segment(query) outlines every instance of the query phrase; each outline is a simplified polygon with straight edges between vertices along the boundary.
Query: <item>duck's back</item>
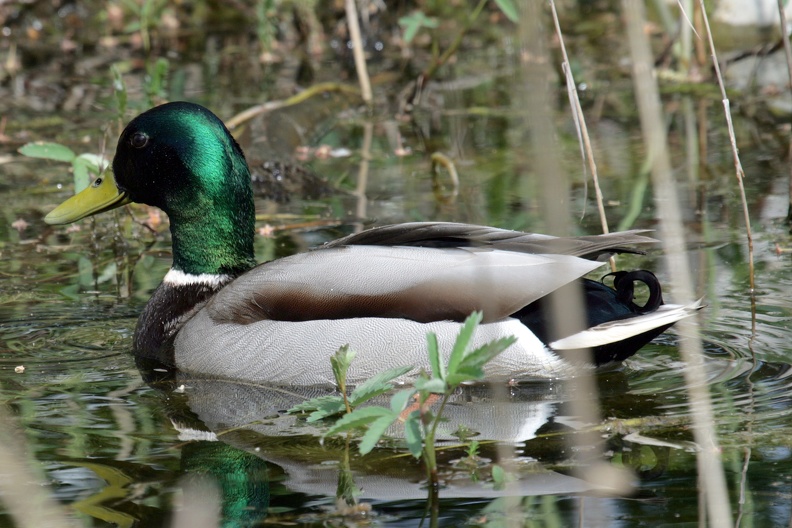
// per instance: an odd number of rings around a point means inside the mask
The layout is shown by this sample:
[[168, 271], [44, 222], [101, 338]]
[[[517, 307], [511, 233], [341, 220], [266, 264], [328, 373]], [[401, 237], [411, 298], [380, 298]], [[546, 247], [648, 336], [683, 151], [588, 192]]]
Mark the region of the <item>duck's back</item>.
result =
[[474, 310], [483, 311], [485, 322], [501, 320], [525, 306], [597, 268], [601, 263], [564, 255], [537, 255], [486, 248], [439, 248], [371, 246], [346, 246], [329, 248], [296, 255], [261, 265], [240, 277], [219, 292], [205, 308], [215, 322], [247, 324], [261, 320], [298, 321], [366, 317], [399, 318], [420, 322], [451, 320], [461, 322]]

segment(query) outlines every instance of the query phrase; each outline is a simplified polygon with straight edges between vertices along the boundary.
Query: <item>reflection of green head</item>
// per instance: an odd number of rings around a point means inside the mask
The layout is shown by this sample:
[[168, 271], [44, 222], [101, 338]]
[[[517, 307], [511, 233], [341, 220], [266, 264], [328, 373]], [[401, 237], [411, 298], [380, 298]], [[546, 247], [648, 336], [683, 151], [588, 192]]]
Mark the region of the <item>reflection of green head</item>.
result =
[[267, 466], [263, 460], [253, 455], [220, 442], [204, 442], [190, 442], [182, 448], [182, 467], [184, 474], [207, 477], [219, 487], [221, 506], [221, 526], [228, 528], [240, 528], [259, 525], [261, 520], [266, 516], [270, 500], [270, 492]]

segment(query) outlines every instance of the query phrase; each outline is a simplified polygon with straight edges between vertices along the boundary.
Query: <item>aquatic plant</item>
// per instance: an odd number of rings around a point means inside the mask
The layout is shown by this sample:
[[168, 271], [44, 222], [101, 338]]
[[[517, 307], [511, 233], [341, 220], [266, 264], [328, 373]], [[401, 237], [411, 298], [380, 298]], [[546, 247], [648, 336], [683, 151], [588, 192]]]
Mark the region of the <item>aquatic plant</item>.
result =
[[[446, 404], [457, 388], [464, 383], [480, 381], [484, 378], [484, 366], [517, 340], [513, 337], [498, 339], [471, 350], [471, 340], [483, 316], [481, 312], [473, 312], [464, 322], [456, 339], [446, 364], [441, 354], [437, 337], [433, 332], [427, 335], [428, 352], [432, 373], [422, 371], [411, 387], [396, 392], [391, 398], [389, 407], [359, 405], [374, 397], [393, 390], [393, 380], [414, 369], [410, 366], [393, 368], [376, 375], [357, 387], [350, 395], [346, 395], [346, 375], [355, 354], [347, 347], [343, 347], [330, 359], [340, 395], [323, 396], [309, 400], [289, 410], [290, 413], [309, 412], [308, 421], [317, 421], [344, 413], [322, 436], [326, 437], [356, 430], [364, 430], [359, 445], [359, 453], [365, 454], [371, 451], [395, 422], [403, 422], [407, 447], [415, 458], [423, 457], [429, 482], [435, 490], [439, 484], [436, 455], [436, 435]], [[430, 409], [438, 398], [440, 403], [436, 413]]]
[[61, 162], [66, 162], [71, 164], [74, 177], [74, 190], [76, 194], [89, 186], [92, 177], [98, 176], [108, 164], [108, 160], [101, 155], [89, 153], [77, 154], [67, 146], [52, 142], [36, 141], [24, 145], [17, 150], [21, 154], [33, 158], [46, 159]]

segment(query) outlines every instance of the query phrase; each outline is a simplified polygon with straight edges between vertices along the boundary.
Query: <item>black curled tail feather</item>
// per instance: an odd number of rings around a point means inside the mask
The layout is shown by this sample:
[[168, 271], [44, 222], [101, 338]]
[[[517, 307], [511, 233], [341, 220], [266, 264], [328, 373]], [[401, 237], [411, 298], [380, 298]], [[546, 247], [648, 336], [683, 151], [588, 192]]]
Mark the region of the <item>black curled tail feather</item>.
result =
[[[589, 328], [608, 322], [627, 319], [651, 313], [664, 304], [660, 283], [653, 273], [645, 270], [635, 270], [627, 272], [621, 271], [605, 275], [600, 282], [583, 278], [576, 284], [571, 284], [565, 288], [575, 288], [582, 292], [582, 307], [585, 317], [585, 322]], [[554, 322], [550, 318], [552, 297], [560, 293], [554, 292], [515, 312], [512, 316], [518, 319], [532, 331], [543, 343], [547, 344], [568, 336], [556, 334]], [[614, 361], [621, 361], [633, 355], [642, 347], [670, 326], [670, 324], [646, 332], [621, 341], [595, 347], [591, 350], [595, 364], [600, 365]], [[634, 299], [635, 283], [642, 283], [649, 289], [649, 297], [643, 305], [636, 304]], [[612, 286], [604, 282], [612, 276]]]
[[[634, 270], [628, 272], [624, 271], [612, 272], [602, 277], [601, 281], [603, 285], [608, 277], [613, 277], [613, 288], [616, 292], [616, 296], [617, 300], [629, 306], [634, 313], [639, 314], [647, 314], [656, 311], [664, 302], [662, 296], [662, 288], [657, 278], [652, 272], [645, 270]], [[634, 286], [635, 282], [640, 282], [647, 286], [649, 290], [649, 297], [642, 307], [634, 303]]]

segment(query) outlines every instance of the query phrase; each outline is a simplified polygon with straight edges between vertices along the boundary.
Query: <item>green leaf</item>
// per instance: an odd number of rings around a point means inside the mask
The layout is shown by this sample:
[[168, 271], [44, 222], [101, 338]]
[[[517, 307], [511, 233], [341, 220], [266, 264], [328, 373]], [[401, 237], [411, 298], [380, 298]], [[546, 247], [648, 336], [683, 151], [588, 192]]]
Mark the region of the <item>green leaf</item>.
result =
[[503, 489], [507, 483], [515, 481], [516, 477], [512, 474], [506, 471], [500, 466], [496, 464], [492, 466], [492, 478], [494, 485], [494, 489], [499, 490]]
[[345, 408], [342, 397], [337, 395], [324, 395], [303, 402], [287, 410], [289, 414], [306, 413], [311, 413], [307, 420], [309, 422], [314, 422], [324, 418], [330, 416], [343, 412]]
[[481, 381], [484, 377], [484, 371], [480, 368], [460, 368], [457, 372], [450, 374], [447, 380], [449, 387], [454, 388], [465, 382], [476, 381]]
[[447, 369], [448, 373], [454, 373], [461, 363], [465, 356], [474, 333], [483, 316], [481, 311], [474, 311], [465, 321], [455, 341], [449, 360]]
[[393, 385], [389, 382], [411, 371], [415, 367], [409, 366], [401, 366], [386, 370], [370, 378], [355, 388], [349, 398], [350, 404], [355, 407], [368, 400], [393, 389]]
[[287, 410], [287, 413], [292, 414], [312, 412], [319, 408], [320, 402], [328, 400], [340, 400], [341, 396], [331, 395], [324, 395], [318, 397], [312, 398], [296, 405]]
[[337, 415], [345, 411], [346, 407], [341, 396], [334, 400], [328, 400], [321, 403], [315, 411], [310, 414], [306, 421], [312, 423], [328, 417]]
[[427, 17], [422, 11], [417, 11], [407, 16], [401, 17], [398, 22], [400, 26], [404, 28], [404, 39], [406, 43], [410, 43], [412, 41], [419, 30], [424, 27], [429, 28], [436, 28], [440, 24], [436, 18]]
[[122, 31], [125, 33], [132, 33], [140, 31], [140, 30], [142, 26], [139, 20], [136, 20], [131, 22], [124, 26], [124, 27]]
[[446, 375], [445, 365], [439, 351], [439, 347], [436, 334], [432, 332], [427, 334], [427, 342], [429, 359], [433, 377], [441, 379], [444, 379]]
[[391, 410], [395, 413], [400, 414], [405, 408], [410, 400], [416, 392], [416, 389], [412, 388], [408, 388], [400, 391], [393, 395], [391, 399]]
[[111, 280], [115, 279], [117, 272], [117, 265], [114, 261], [105, 267], [101, 273], [97, 278], [96, 282], [100, 284], [111, 281]]
[[359, 445], [359, 450], [360, 454], [364, 455], [370, 452], [376, 445], [390, 425], [398, 419], [398, 414], [392, 413], [389, 415], [383, 416], [375, 420], [369, 425], [367, 430], [363, 436]]
[[423, 441], [422, 437], [418, 411], [412, 411], [405, 422], [405, 437], [408, 448], [410, 452], [415, 458], [419, 458], [421, 456], [423, 447]]
[[510, 0], [495, 0], [496, 4], [504, 14], [510, 20], [515, 23], [519, 23], [519, 14], [514, 3]]
[[324, 437], [333, 435], [363, 427], [383, 416], [388, 416], [393, 414], [390, 410], [383, 407], [373, 406], [369, 407], [363, 407], [355, 409], [350, 413], [344, 415], [323, 435]]
[[510, 335], [510, 337], [498, 339], [490, 342], [467, 354], [463, 359], [459, 366], [466, 368], [480, 368], [503, 352], [510, 346], [516, 342], [516, 337]]
[[75, 159], [76, 155], [71, 149], [63, 145], [56, 143], [39, 141], [26, 144], [19, 148], [18, 152], [26, 156], [34, 158], [47, 159], [56, 161], [71, 162]]
[[118, 108], [118, 117], [121, 118], [125, 115], [127, 107], [127, 89], [121, 73], [116, 64], [111, 66], [111, 70], [113, 77], [113, 87]]
[[82, 191], [90, 185], [91, 176], [89, 163], [84, 159], [80, 159], [79, 157], [73, 160], [74, 192], [76, 194]]
[[75, 163], [79, 160], [81, 160], [88, 164], [87, 165], [90, 171], [94, 175], [98, 175], [109, 165], [107, 159], [100, 155], [89, 153], [83, 153], [76, 157], [73, 163]]
[[448, 386], [445, 380], [437, 378], [428, 379], [422, 378], [418, 378], [415, 383], [415, 388], [423, 392], [437, 393], [441, 394], [445, 393]]
[[167, 79], [167, 74], [169, 67], [169, 63], [167, 59], [160, 57], [152, 65], [151, 63], [147, 69], [148, 75], [147, 77], [146, 90], [150, 98], [161, 97], [165, 96], [165, 87]]
[[418, 31], [422, 27], [418, 24], [414, 23], [405, 24], [404, 41], [409, 44], [414, 38]]
[[[349, 504], [353, 504], [355, 498], [361, 494], [361, 490], [355, 485], [354, 477], [350, 469], [342, 464], [342, 465], [339, 469], [338, 482], [336, 490], [336, 497], [345, 500]], [[267, 509], [268, 513], [272, 512], [273, 508], [271, 507]]]
[[505, 482], [505, 472], [501, 466], [497, 465], [493, 465], [491, 471], [493, 480], [496, 484], [501, 483], [501, 484]]
[[342, 391], [345, 390], [347, 373], [350, 365], [356, 354], [357, 353], [348, 346], [350, 345], [344, 345], [338, 349], [338, 350], [330, 359], [332, 369], [337, 385]]
[[84, 288], [93, 288], [94, 286], [93, 264], [87, 257], [80, 257], [78, 261], [78, 273], [80, 286]]

